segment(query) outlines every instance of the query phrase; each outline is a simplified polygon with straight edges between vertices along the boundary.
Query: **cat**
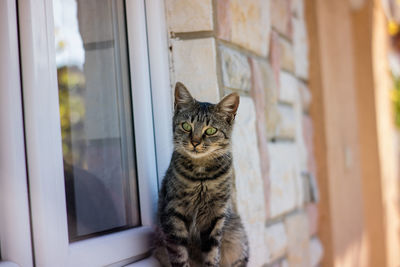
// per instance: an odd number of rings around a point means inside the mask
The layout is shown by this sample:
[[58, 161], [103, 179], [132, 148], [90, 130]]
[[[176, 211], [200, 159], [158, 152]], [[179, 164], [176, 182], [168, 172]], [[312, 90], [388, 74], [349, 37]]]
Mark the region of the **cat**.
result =
[[231, 140], [232, 129], [239, 102], [239, 95], [235, 93], [228, 95], [217, 104], [196, 101], [182, 83], [177, 82], [175, 88], [175, 97], [173, 123], [173, 136], [174, 150], [170, 164], [162, 183], [159, 195], [158, 210], [158, 242], [155, 255], [163, 266], [182, 266], [186, 267], [203, 266], [217, 267], [247, 266], [249, 255], [248, 240], [239, 215], [235, 212], [232, 200], [234, 176], [232, 163]]

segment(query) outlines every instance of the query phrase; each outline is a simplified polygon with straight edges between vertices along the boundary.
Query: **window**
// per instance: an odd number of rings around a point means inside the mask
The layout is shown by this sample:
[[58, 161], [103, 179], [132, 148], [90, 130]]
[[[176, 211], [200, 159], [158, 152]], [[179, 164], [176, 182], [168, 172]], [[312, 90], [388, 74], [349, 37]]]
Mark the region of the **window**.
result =
[[[94, 9], [94, 1], [59, 0], [26, 1], [20, 5], [20, 20], [25, 126], [29, 182], [30, 187], [33, 240], [35, 247], [35, 258], [37, 266], [57, 266], [61, 260], [71, 266], [101, 266], [117, 263], [121, 265], [147, 256], [152, 244], [152, 233], [157, 197], [157, 181], [151, 96], [146, 36], [144, 3], [140, 1], [104, 1], [99, 10]], [[57, 32], [66, 36], [63, 46], [65, 53], [57, 47], [64, 39], [58, 39]], [[115, 211], [119, 214], [115, 221], [106, 221], [113, 216]], [[93, 187], [103, 195], [99, 199], [93, 192]], [[136, 157], [138, 193], [136, 189], [135, 161]], [[133, 143], [133, 128], [141, 130], [135, 133], [135, 147]], [[141, 115], [132, 119], [132, 113]], [[125, 32], [125, 16], [128, 26]], [[91, 204], [86, 198], [94, 198]], [[138, 215], [139, 207], [141, 211], [140, 220]], [[129, 48], [129, 69], [127, 52]], [[100, 207], [94, 206], [102, 201]], [[93, 234], [100, 234], [94, 239]]]
[[[3, 256], [11, 255], [10, 248], [22, 251], [12, 261], [22, 266], [122, 266], [148, 257], [153, 241], [153, 230], [159, 178], [165, 170], [170, 154], [170, 124], [172, 105], [168, 76], [166, 34], [163, 5], [159, 3], [132, 0], [30, 0], [18, 2], [18, 30], [16, 0], [5, 0], [0, 3], [0, 21], [14, 21], [13, 40], [9, 42], [11, 49], [0, 47], [0, 54], [9, 60], [1, 64], [0, 73], [23, 82], [10, 84], [6, 91], [0, 90], [0, 132], [0, 145], [8, 151], [18, 151], [18, 157], [10, 159], [14, 174], [0, 177], [0, 211], [8, 216], [0, 217], [0, 242]], [[2, 202], [5, 183], [9, 183], [20, 199], [18, 203]], [[20, 216], [21, 225], [6, 227], [2, 218], [13, 218], [8, 214]], [[24, 230], [3, 236], [9, 227]], [[5, 24], [0, 23], [1, 33]], [[11, 19], [8, 14], [15, 14]], [[14, 52], [7, 56], [7, 51]], [[22, 58], [19, 64], [18, 55]], [[18, 71], [21, 67], [21, 78]]]
[[53, 0], [54, 14], [56, 57], [64, 172], [69, 235], [70, 241], [80, 240], [98, 233], [125, 229], [140, 225], [133, 137], [134, 137], [128, 59], [124, 0], [87, 0], [83, 1], [69, 0]]

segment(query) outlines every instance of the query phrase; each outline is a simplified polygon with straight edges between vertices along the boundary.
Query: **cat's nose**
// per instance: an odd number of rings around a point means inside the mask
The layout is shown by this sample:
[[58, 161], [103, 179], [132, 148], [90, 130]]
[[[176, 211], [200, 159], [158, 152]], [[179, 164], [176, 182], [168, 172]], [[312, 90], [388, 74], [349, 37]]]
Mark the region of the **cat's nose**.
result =
[[194, 147], [198, 146], [199, 145], [201, 141], [196, 139], [192, 139], [191, 142]]

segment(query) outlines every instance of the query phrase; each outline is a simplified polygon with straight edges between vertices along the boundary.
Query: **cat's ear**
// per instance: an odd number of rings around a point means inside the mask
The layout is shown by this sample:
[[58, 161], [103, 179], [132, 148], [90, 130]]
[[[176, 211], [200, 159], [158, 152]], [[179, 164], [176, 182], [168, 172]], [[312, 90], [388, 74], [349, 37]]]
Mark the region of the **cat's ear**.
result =
[[236, 93], [232, 93], [227, 96], [226, 96], [217, 104], [217, 108], [218, 112], [222, 113], [227, 117], [227, 121], [230, 123], [234, 120], [239, 105], [240, 99], [239, 95]]
[[186, 105], [191, 104], [194, 102], [194, 98], [191, 95], [188, 90], [181, 82], [177, 82], [175, 86], [175, 100], [174, 104], [175, 112]]

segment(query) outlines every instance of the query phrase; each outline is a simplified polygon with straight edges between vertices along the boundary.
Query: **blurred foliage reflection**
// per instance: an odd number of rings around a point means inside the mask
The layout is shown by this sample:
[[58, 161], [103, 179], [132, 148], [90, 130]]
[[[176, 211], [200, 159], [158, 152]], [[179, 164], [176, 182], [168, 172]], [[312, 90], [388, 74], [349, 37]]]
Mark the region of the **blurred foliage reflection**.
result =
[[76, 140], [85, 140], [84, 131], [85, 105], [85, 76], [79, 68], [63, 66], [57, 69], [59, 96], [60, 117], [62, 136], [62, 148], [64, 160], [69, 164], [73, 165], [77, 164], [84, 168], [86, 164], [84, 161], [83, 153], [80, 149], [75, 147], [72, 150], [72, 139]]

